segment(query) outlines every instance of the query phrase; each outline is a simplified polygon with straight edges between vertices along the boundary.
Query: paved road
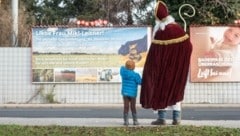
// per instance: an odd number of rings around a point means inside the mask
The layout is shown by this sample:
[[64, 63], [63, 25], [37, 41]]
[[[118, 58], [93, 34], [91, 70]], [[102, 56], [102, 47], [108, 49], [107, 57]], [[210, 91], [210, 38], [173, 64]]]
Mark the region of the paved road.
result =
[[[91, 106], [15, 106], [0, 106], [0, 124], [9, 124], [32, 125], [53, 125], [76, 126], [122, 126], [122, 107], [118, 105], [119, 106], [97, 106], [99, 105]], [[214, 126], [229, 127], [236, 128], [240, 128], [240, 108], [237, 106], [209, 106], [200, 106], [183, 106], [182, 111], [182, 124], [185, 125], [203, 126], [201, 125]], [[148, 110], [138, 107], [138, 111], [139, 121], [142, 126], [151, 126], [150, 122], [156, 119], [157, 115], [155, 114], [149, 108]], [[167, 119], [167, 123], [171, 125], [171, 113], [169, 110]]]
[[[121, 118], [122, 116], [122, 107], [118, 106], [120, 107], [54, 107], [56, 108], [50, 107], [42, 107], [40, 108], [28, 107], [8, 108], [0, 107], [0, 117], [9, 117], [16, 118], [14, 117], [27, 118]], [[182, 119], [187, 120], [240, 120], [240, 108], [238, 107], [183, 107], [182, 110]], [[137, 109], [139, 118], [150, 119], [155, 119], [157, 116], [157, 114], [154, 114], [152, 110], [148, 109], [145, 109], [139, 108]], [[167, 118], [171, 119], [171, 111], [169, 111], [168, 114]]]

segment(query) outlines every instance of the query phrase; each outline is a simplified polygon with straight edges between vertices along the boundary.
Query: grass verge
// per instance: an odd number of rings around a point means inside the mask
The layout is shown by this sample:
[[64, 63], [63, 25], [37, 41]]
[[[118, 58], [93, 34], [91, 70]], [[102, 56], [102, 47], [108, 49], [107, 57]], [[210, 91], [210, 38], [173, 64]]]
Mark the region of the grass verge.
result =
[[89, 127], [59, 126], [30, 126], [10, 125], [0, 125], [0, 136], [240, 136], [240, 128], [231, 128], [215, 127], [203, 126], [199, 127], [193, 126], [182, 126], [184, 125], [176, 126], [168, 126], [146, 127], [140, 127], [142, 126], [136, 127]]

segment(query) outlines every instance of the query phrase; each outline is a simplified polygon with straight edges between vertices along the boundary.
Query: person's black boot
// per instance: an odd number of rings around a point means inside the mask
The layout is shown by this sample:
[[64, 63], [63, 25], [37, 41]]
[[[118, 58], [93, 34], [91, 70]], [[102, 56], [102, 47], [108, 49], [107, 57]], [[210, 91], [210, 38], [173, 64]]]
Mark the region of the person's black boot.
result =
[[173, 120], [172, 125], [180, 125], [181, 121], [181, 111], [173, 110]]
[[159, 110], [158, 113], [158, 119], [157, 120], [152, 122], [151, 125], [166, 125], [166, 119], [165, 121], [166, 115], [166, 110]]
[[166, 120], [162, 119], [158, 119], [155, 121], [151, 122], [151, 125], [166, 125]]

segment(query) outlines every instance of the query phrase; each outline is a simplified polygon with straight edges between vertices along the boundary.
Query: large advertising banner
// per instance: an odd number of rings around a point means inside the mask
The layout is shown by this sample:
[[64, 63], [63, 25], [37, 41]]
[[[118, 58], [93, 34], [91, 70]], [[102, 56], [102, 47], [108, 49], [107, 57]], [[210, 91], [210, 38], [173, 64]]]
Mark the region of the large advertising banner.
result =
[[136, 65], [135, 71], [141, 73], [146, 57], [151, 40], [151, 27], [108, 27], [64, 28], [51, 27], [41, 28], [36, 27], [32, 29], [32, 82], [35, 83], [101, 83], [108, 82], [106, 83], [122, 82], [119, 73], [120, 66], [124, 65], [126, 61], [130, 59], [135, 61]]
[[190, 35], [191, 41], [193, 45], [193, 50], [191, 59], [190, 74], [191, 82], [240, 82], [240, 47], [239, 49], [240, 41], [240, 26], [191, 26], [190, 29]]

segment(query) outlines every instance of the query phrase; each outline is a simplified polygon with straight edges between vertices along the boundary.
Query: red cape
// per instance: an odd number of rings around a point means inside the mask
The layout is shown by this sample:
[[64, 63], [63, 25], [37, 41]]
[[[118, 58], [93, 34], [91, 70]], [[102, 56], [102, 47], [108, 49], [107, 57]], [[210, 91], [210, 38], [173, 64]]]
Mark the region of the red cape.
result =
[[[154, 39], [162, 41], [170, 41], [168, 45], [161, 45], [157, 43], [152, 42], [148, 54], [144, 67], [142, 79], [142, 84], [140, 96], [140, 103], [143, 108], [151, 108], [155, 110], [162, 109], [175, 104], [178, 102], [183, 100], [184, 96], [185, 85], [186, 85], [189, 68], [191, 52], [192, 52], [192, 45], [190, 41], [189, 37], [179, 41], [179, 37], [186, 35], [185, 31], [177, 24], [168, 24], [163, 31], [161, 30], [157, 31]], [[176, 42], [171, 43], [172, 40]]]

